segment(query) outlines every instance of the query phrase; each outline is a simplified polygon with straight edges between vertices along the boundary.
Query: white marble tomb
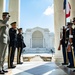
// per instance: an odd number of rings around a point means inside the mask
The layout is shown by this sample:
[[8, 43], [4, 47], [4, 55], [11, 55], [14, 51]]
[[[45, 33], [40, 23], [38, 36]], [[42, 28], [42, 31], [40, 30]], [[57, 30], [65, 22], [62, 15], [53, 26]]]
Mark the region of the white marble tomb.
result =
[[36, 27], [31, 29], [26, 29], [25, 33], [24, 34], [24, 40], [26, 44], [27, 48], [54, 48], [54, 33], [50, 33], [49, 29], [45, 28]]

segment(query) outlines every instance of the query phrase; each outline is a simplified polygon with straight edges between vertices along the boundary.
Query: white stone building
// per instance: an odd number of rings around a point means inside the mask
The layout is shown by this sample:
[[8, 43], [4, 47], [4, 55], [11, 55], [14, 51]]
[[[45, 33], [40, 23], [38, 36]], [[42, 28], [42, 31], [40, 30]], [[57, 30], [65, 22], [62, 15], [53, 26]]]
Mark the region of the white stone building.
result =
[[26, 29], [25, 33], [24, 34], [24, 40], [26, 44], [27, 48], [51, 48], [49, 49], [54, 48], [54, 34], [52, 33], [50, 33], [49, 29], [45, 28], [36, 27], [31, 29]]

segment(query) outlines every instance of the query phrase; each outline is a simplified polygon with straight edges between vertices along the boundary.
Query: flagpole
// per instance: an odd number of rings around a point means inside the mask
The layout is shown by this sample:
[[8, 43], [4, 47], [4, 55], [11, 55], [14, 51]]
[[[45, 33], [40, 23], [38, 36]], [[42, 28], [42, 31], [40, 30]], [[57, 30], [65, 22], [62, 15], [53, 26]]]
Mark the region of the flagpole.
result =
[[[67, 7], [66, 5], [65, 7], [65, 27], [67, 24], [66, 13], [67, 9], [66, 11]], [[67, 55], [67, 49], [66, 51], [66, 63], [68, 63], [68, 55], [67, 57], [68, 53]], [[66, 42], [66, 28], [65, 30], [65, 40]], [[66, 3], [67, 5], [67, 0]], [[67, 43], [65, 43], [65, 44], [66, 44]]]
[[[66, 8], [67, 8], [65, 3], [65, 27], [66, 25]], [[66, 1], [66, 3], [67, 3], [67, 2]]]

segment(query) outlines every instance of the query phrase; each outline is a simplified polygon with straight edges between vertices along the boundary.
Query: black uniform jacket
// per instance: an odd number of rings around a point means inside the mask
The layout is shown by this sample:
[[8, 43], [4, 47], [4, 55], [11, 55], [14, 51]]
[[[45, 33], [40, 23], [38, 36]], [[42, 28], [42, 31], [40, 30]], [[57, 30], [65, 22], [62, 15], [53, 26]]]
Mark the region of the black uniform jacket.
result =
[[26, 47], [26, 46], [24, 42], [22, 34], [18, 33], [17, 36], [17, 47], [21, 47], [22, 48]]
[[17, 44], [17, 33], [16, 29], [12, 28], [10, 28], [9, 31], [9, 35], [10, 41], [9, 42], [9, 46], [16, 46]]

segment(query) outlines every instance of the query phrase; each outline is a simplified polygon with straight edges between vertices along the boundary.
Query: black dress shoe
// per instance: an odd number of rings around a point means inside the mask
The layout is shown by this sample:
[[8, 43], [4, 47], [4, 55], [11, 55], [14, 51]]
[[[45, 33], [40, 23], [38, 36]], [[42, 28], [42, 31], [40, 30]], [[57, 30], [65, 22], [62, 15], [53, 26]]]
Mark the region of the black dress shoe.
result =
[[0, 74], [4, 74], [4, 72], [2, 71], [0, 71]]
[[15, 68], [17, 66], [12, 65], [14, 66], [11, 66], [11, 68]]
[[23, 64], [23, 62], [18, 62], [20, 63], [16, 63], [19, 64]]
[[9, 69], [17, 67], [15, 66], [11, 66], [7, 68], [9, 68]]
[[5, 73], [7, 73], [9, 71], [1, 70]]
[[75, 70], [72, 71], [75, 72]]
[[70, 66], [66, 66], [69, 68], [74, 68], [74, 66], [68, 65]]
[[62, 65], [68, 65], [68, 63], [62, 63]]

